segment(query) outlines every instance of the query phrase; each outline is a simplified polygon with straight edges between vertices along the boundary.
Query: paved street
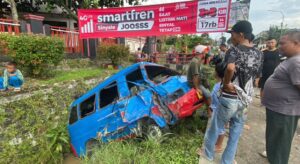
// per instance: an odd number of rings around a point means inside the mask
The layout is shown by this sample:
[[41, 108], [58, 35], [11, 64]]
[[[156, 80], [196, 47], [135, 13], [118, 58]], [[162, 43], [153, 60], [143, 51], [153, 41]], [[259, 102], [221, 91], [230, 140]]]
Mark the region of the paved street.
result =
[[[264, 151], [265, 147], [265, 125], [266, 127], [265, 118], [265, 109], [260, 106], [260, 100], [254, 97], [254, 103], [249, 107], [248, 119], [247, 124], [251, 126], [250, 130], [244, 130], [240, 140], [239, 145], [238, 151], [236, 156], [236, 160], [238, 164], [268, 164], [267, 160], [259, 155], [260, 152]], [[299, 122], [296, 135], [295, 135], [292, 148], [289, 164], [300, 164], [300, 122]], [[217, 155], [215, 163], [219, 163], [220, 155]], [[199, 164], [207, 164], [203, 160], [199, 160]]]

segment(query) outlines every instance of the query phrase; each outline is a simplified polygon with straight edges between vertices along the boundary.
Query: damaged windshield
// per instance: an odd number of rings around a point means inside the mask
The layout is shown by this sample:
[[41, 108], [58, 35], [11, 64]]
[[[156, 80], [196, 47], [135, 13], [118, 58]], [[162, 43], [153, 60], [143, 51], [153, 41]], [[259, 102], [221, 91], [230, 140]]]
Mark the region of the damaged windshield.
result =
[[176, 76], [181, 74], [179, 73], [178, 72], [168, 68], [159, 66], [145, 66], [145, 69], [149, 79], [152, 81], [154, 81], [156, 83], [160, 83], [164, 81], [166, 79], [171, 76]]

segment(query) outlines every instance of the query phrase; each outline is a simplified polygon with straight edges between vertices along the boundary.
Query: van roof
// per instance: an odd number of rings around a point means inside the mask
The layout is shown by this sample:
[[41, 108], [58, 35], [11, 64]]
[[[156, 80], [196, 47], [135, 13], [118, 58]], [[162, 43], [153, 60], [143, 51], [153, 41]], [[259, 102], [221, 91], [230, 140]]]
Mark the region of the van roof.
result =
[[144, 62], [139, 62], [127, 67], [115, 74], [101, 82], [96, 86], [82, 95], [74, 101], [73, 102], [71, 106], [72, 106], [76, 105], [85, 100], [91, 96], [95, 94], [95, 92], [96, 92], [102, 88], [106, 87], [106, 86], [115, 81], [120, 77], [125, 76], [140, 67], [146, 65], [161, 66], [159, 65], [154, 63]]

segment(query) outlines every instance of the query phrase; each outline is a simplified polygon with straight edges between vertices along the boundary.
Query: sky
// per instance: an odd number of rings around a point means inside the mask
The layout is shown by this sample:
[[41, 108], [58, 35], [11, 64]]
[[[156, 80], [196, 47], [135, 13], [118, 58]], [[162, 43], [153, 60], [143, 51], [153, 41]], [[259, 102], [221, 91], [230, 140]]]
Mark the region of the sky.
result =
[[[252, 24], [253, 28], [253, 34], [257, 34], [262, 31], [267, 30], [270, 26], [271, 25], [276, 25], [280, 26], [280, 25], [282, 21], [282, 16], [280, 12], [272, 12], [267, 10], [269, 10], [282, 11], [284, 15], [284, 25], [288, 27], [289, 28], [300, 28], [300, 0], [251, 0], [250, 11], [249, 16], [249, 20]], [[143, 3], [143, 5], [167, 3], [185, 1], [187, 0], [147, 0], [149, 1]], [[221, 36], [221, 34], [217, 33], [219, 34], [213, 34], [210, 36], [214, 37], [212, 38]]]

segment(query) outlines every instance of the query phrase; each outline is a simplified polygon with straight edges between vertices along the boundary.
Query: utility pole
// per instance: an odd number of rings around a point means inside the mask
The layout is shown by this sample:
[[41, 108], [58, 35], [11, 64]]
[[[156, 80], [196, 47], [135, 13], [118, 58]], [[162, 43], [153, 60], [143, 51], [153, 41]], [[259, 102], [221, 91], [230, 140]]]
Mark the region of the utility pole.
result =
[[281, 14], [282, 18], [281, 24], [280, 37], [281, 37], [283, 32], [284, 18], [285, 18], [284, 13], [280, 10], [267, 10], [271, 12], [276, 12]]

